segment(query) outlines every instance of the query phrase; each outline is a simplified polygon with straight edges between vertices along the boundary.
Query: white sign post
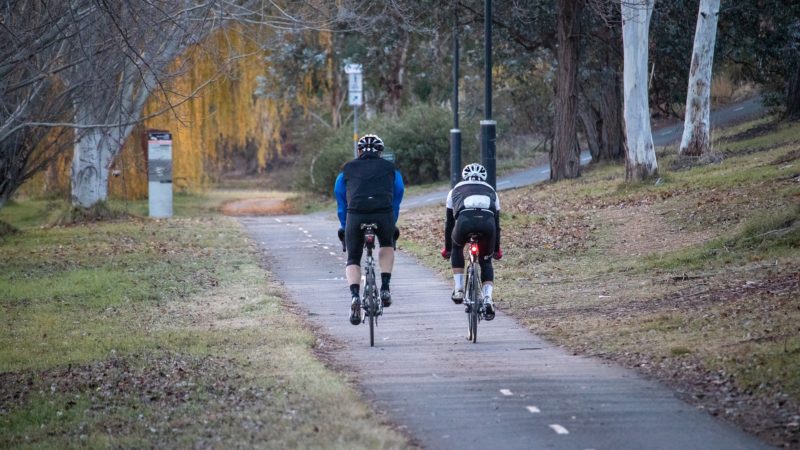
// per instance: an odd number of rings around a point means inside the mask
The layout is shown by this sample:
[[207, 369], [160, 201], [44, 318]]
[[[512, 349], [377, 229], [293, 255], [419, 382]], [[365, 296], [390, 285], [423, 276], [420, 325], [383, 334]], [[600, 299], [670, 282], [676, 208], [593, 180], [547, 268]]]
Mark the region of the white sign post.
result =
[[357, 147], [358, 135], [358, 106], [363, 105], [362, 82], [362, 68], [361, 64], [347, 64], [345, 67], [345, 72], [349, 75], [348, 94], [348, 102], [354, 109], [354, 157], [358, 157]]
[[171, 217], [173, 213], [172, 155], [172, 140], [171, 133], [164, 131], [149, 130], [147, 134], [148, 158], [148, 194], [149, 216], [159, 218]]

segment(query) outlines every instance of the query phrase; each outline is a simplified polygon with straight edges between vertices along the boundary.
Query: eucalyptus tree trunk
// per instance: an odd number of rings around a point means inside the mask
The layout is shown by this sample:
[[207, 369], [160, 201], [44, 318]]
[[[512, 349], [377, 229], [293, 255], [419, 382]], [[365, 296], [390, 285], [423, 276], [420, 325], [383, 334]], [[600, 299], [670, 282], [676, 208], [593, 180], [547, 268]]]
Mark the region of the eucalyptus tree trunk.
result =
[[652, 136], [648, 96], [648, 40], [649, 25], [653, 9], [654, 0], [643, 0], [636, 2], [630, 1], [622, 1], [624, 69], [623, 73], [624, 107], [624, 116], [627, 141], [626, 164], [626, 180], [631, 181], [642, 180], [657, 176], [658, 169]]
[[108, 130], [100, 129], [90, 129], [77, 138], [74, 148], [71, 170], [71, 198], [73, 206], [88, 208], [100, 202], [108, 200], [109, 169], [116, 151], [118, 136], [112, 136]]
[[690, 70], [685, 115], [685, 122], [679, 154], [689, 156], [699, 156], [710, 152], [710, 96], [712, 76], [712, 69], [720, 0], [701, 0], [698, 15]]
[[580, 154], [576, 131], [578, 112], [578, 84], [577, 77], [579, 60], [580, 38], [580, 19], [584, 6], [584, 0], [559, 0], [559, 6], [557, 30], [558, 41], [557, 58], [557, 78], [555, 112], [554, 146], [550, 154], [550, 179], [555, 181], [579, 177], [580, 172]]

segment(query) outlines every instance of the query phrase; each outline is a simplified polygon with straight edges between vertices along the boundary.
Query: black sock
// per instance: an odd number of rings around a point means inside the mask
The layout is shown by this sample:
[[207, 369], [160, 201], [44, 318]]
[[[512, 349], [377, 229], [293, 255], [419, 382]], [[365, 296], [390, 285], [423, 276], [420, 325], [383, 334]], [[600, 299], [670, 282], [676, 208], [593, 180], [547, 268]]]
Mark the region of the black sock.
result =
[[389, 290], [389, 285], [391, 277], [391, 273], [381, 273], [381, 281], [382, 283], [381, 290]]
[[359, 296], [360, 285], [358, 284], [351, 284], [350, 287], [351, 295], [354, 296]]

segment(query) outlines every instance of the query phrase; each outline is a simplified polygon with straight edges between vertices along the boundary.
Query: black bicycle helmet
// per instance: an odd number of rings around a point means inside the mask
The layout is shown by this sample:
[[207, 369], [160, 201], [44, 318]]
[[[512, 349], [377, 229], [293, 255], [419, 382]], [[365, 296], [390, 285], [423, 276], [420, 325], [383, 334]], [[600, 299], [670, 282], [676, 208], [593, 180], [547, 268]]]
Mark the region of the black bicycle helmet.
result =
[[476, 163], [472, 163], [465, 166], [462, 172], [462, 179], [466, 181], [469, 180], [481, 181], [485, 181], [487, 177], [487, 172], [484, 166], [480, 164]]
[[380, 137], [376, 135], [372, 134], [367, 134], [360, 138], [358, 142], [357, 147], [360, 152], [382, 152], [384, 149], [384, 144]]

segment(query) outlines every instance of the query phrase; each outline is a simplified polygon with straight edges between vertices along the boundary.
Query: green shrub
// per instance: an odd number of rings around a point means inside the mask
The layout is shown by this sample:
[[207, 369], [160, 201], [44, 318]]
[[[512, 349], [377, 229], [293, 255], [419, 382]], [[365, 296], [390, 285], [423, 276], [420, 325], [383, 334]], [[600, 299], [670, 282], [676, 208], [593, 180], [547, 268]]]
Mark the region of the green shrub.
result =
[[[394, 153], [396, 165], [403, 175], [404, 181], [407, 185], [430, 183], [449, 179], [451, 112], [445, 108], [427, 105], [418, 105], [408, 109], [399, 116], [387, 115], [360, 122], [359, 134], [372, 133], [379, 135], [384, 141], [388, 152]], [[322, 142], [318, 149], [303, 149], [304, 156], [296, 169], [296, 189], [331, 196], [335, 180], [343, 164], [353, 158], [352, 129], [346, 125], [337, 130], [317, 129], [307, 131], [307, 142]], [[478, 150], [478, 124], [471, 124], [468, 130], [462, 129], [462, 160], [464, 164], [479, 160]]]
[[446, 109], [424, 105], [419, 105], [411, 108], [395, 120], [387, 120], [385, 124], [385, 130], [381, 136], [388, 148], [394, 152], [396, 165], [403, 175], [405, 181], [409, 184], [418, 184], [434, 182], [449, 179], [449, 167], [450, 153], [449, 148], [450, 112]]

